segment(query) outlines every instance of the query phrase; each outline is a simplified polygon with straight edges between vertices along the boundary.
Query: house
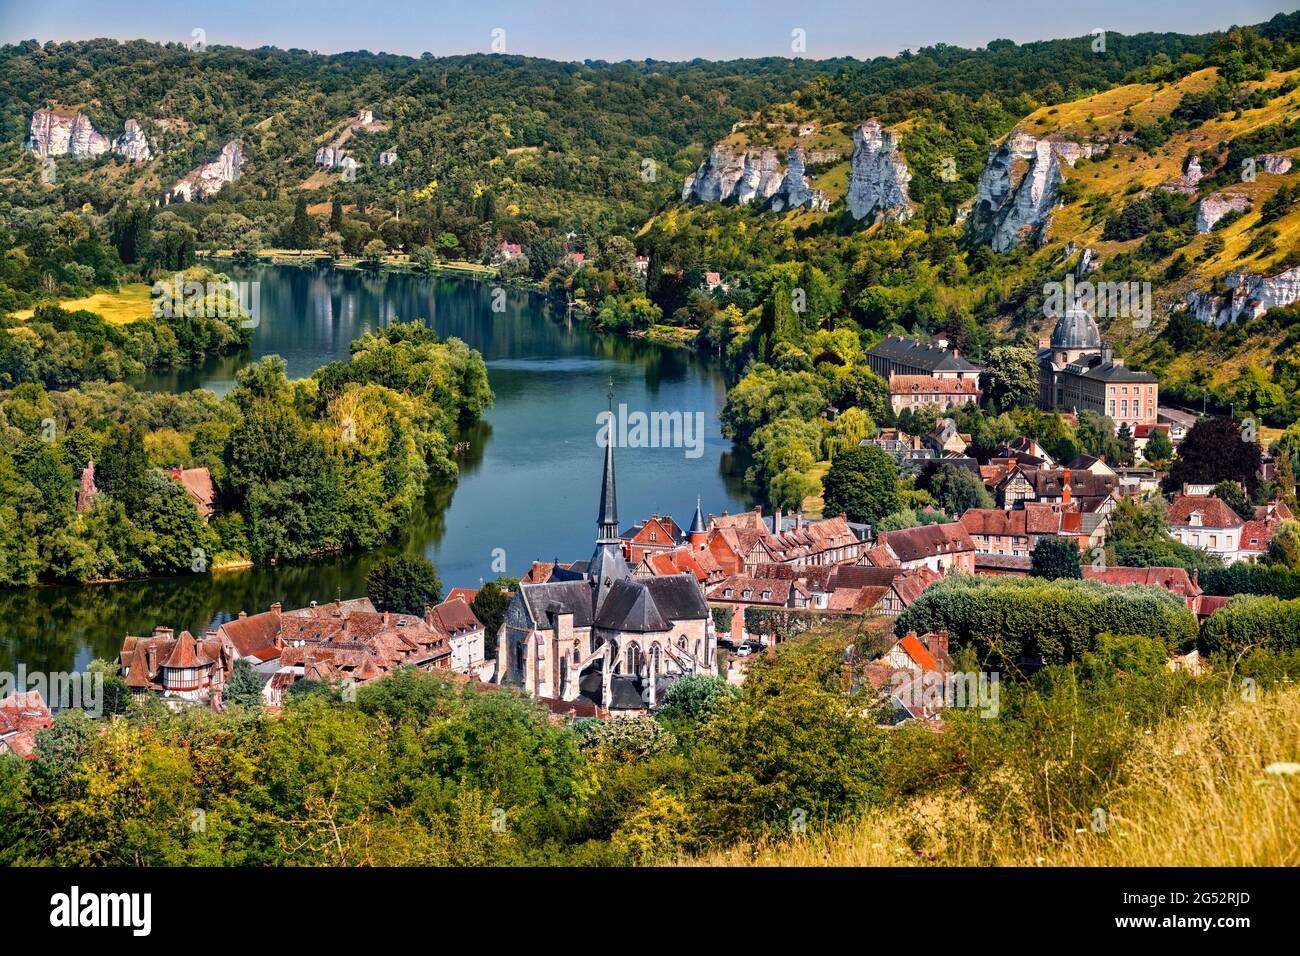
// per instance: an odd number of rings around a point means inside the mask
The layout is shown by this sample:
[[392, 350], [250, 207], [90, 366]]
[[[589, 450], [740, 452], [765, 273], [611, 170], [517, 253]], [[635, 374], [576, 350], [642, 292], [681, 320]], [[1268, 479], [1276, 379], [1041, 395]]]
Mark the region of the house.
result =
[[186, 629], [176, 636], [171, 628], [157, 625], [150, 637], [126, 636], [119, 657], [119, 672], [132, 692], [137, 694], [154, 693], [181, 701], [209, 703], [220, 698], [226, 677], [233, 665], [223, 654], [222, 644], [216, 637], [207, 637], [201, 643]]
[[38, 690], [28, 691], [15, 691], [0, 701], [0, 755], [10, 753], [27, 760], [36, 759], [36, 733], [50, 727], [53, 721], [51, 712]]
[[546, 700], [574, 701], [583, 698], [605, 713], [647, 713], [657, 707], [668, 687], [680, 675], [716, 672], [716, 638], [712, 617], [696, 579], [690, 574], [635, 577], [624, 558], [618, 527], [613, 442], [606, 443], [595, 551], [576, 579], [520, 584], [506, 612], [498, 646], [498, 681]]
[[1204, 617], [1217, 610], [1228, 600], [1205, 595], [1199, 586], [1197, 569], [1193, 569], [1190, 573], [1185, 568], [1156, 566], [1136, 568], [1123, 567], [1097, 568], [1084, 565], [1083, 577], [1113, 586], [1135, 586], [1158, 587], [1179, 597], [1199, 617]]
[[1068, 464], [1068, 468], [1076, 475], [1082, 472], [1086, 472], [1095, 476], [1117, 477], [1117, 472], [1106, 463], [1104, 455], [1099, 457], [1084, 454], [1080, 454]]
[[496, 246], [492, 259], [493, 264], [498, 266], [523, 257], [524, 253], [520, 244], [503, 241]]
[[1284, 502], [1275, 501], [1256, 507], [1255, 517], [1243, 523], [1239, 540], [1239, 551], [1242, 560], [1256, 561], [1268, 553], [1272, 538], [1278, 526], [1284, 521], [1294, 520], [1294, 515]]
[[173, 480], [178, 481], [184, 488], [205, 522], [209, 521], [216, 512], [216, 490], [209, 469], [205, 467], [187, 469], [177, 468], [168, 469], [165, 473]]
[[631, 564], [636, 564], [642, 561], [647, 554], [669, 552], [686, 542], [686, 534], [671, 516], [654, 513], [651, 517], [635, 524], [620, 533], [620, 540], [626, 560]]
[[887, 703], [884, 724], [895, 724], [911, 720], [937, 720], [944, 705], [943, 680], [952, 671], [947, 632], [928, 633], [921, 638], [913, 631], [898, 639], [886, 653], [862, 669], [866, 684], [880, 694]]
[[890, 405], [896, 415], [909, 408], [915, 411], [928, 406], [933, 406], [946, 410], [969, 404], [978, 404], [982, 396], [977, 380], [948, 377], [917, 375], [893, 374], [888, 383]]
[[450, 651], [449, 669], [458, 673], [470, 673], [483, 664], [485, 659], [485, 629], [462, 597], [454, 597], [435, 606], [426, 608], [424, 620], [426, 624], [445, 637]]
[[745, 625], [745, 609], [749, 607], [761, 607], [771, 609], [798, 609], [807, 608], [809, 604], [809, 593], [802, 583], [794, 579], [758, 578], [745, 575], [730, 575], [707, 590], [706, 596], [711, 605], [732, 608], [731, 624], [728, 636], [733, 643], [740, 643], [750, 638], [763, 639], [768, 635], [750, 634]]
[[1082, 513], [1076, 508], [1027, 501], [1022, 509], [969, 509], [960, 517], [960, 522], [970, 535], [979, 553], [1029, 558], [1041, 537], [1068, 537], [1077, 544], [1087, 543], [1082, 528]]
[[706, 292], [712, 292], [717, 289], [721, 288], [724, 293], [729, 291], [729, 285], [723, 282], [719, 272], [706, 272], [702, 287]]
[[1241, 559], [1240, 542], [1244, 521], [1222, 499], [1209, 495], [1176, 494], [1168, 510], [1168, 526], [1170, 535], [1185, 545], [1217, 555], [1230, 565]]
[[896, 566], [906, 569], [926, 567], [941, 574], [952, 572], [973, 574], [976, 549], [974, 541], [960, 522], [927, 525], [880, 534], [876, 545], [896, 562]]
[[1157, 412], [1157, 423], [1166, 426], [1171, 443], [1177, 448], [1197, 421], [1199, 417], [1193, 413], [1165, 406], [1159, 406]]
[[949, 454], [963, 455], [970, 444], [971, 435], [959, 433], [955, 423], [952, 418], [942, 418], [937, 421], [934, 427], [925, 437], [925, 443], [941, 456]]
[[378, 160], [380, 167], [395, 165], [397, 161], [397, 151], [393, 149], [389, 149], [380, 152]]
[[783, 517], [781, 510], [777, 510], [766, 526], [772, 540], [767, 549], [777, 557], [777, 563], [789, 564], [801, 567], [832, 565], [856, 561], [861, 553], [868, 530], [866, 526], [849, 522], [845, 513], [813, 521], [805, 518], [801, 512], [793, 512]]

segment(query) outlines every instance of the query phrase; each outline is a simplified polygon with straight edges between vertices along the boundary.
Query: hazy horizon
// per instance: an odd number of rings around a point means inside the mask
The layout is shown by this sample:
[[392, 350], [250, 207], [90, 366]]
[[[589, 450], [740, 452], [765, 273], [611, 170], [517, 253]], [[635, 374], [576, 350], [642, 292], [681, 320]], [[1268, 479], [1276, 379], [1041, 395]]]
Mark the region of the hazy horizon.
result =
[[552, 11], [500, 0], [484, 0], [471, 6], [395, 0], [381, 8], [351, 3], [325, 4], [294, 0], [274, 6], [249, 0], [228, 0], [218, 6], [187, 0], [139, 0], [109, 6], [89, 0], [50, 0], [39, 7], [0, 0], [0, 42], [109, 39], [190, 42], [197, 29], [208, 44], [253, 48], [271, 46], [330, 54], [363, 51], [419, 56], [426, 51], [436, 56], [499, 52], [559, 60], [724, 60], [773, 56], [868, 59], [939, 44], [976, 48], [1003, 37], [1019, 43], [1085, 36], [1098, 29], [1125, 34], [1149, 32], [1197, 34], [1265, 21], [1292, 8], [1287, 4], [1250, 0], [1227, 9], [1206, 0], [1156, 0], [1140, 6], [1125, 0], [1096, 0], [1086, 12], [1000, 0], [979, 4], [949, 0], [907, 7], [836, 0], [797, 8], [768, 0], [707, 4], [665, 0], [645, 16], [636, 5], [626, 5], [626, 16], [613, 4], [576, 0]]

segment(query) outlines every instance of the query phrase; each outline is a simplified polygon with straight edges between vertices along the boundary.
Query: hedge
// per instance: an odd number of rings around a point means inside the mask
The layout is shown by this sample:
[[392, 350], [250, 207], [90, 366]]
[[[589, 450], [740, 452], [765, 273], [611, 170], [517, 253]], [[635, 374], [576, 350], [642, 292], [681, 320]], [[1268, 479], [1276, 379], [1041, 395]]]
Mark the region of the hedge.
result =
[[1238, 563], [1227, 567], [1202, 571], [1198, 581], [1206, 595], [1233, 596], [1241, 594], [1270, 595], [1287, 600], [1300, 598], [1300, 572], [1281, 567], [1246, 563]]
[[1207, 618], [1201, 629], [1202, 643], [1209, 652], [1223, 651], [1233, 653], [1241, 651], [1252, 645], [1260, 645], [1276, 651], [1287, 651], [1300, 648], [1300, 600], [1283, 600], [1275, 596], [1243, 595], [1233, 599], [1227, 606]]
[[972, 647], [983, 657], [990, 650], [1008, 661], [1040, 655], [1046, 664], [1073, 660], [1094, 649], [1096, 636], [1103, 633], [1143, 635], [1158, 639], [1170, 650], [1193, 644], [1197, 637], [1196, 618], [1180, 598], [1160, 588], [1137, 586], [1109, 586], [1096, 581], [955, 575], [930, 586], [896, 621], [896, 634], [948, 630], [951, 648]]

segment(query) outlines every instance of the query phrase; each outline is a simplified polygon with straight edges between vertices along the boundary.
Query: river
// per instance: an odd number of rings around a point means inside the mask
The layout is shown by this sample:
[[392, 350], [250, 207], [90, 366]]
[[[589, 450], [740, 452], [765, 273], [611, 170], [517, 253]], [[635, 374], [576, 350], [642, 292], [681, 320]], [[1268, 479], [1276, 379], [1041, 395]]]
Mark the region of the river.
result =
[[[328, 361], [347, 358], [351, 340], [397, 319], [426, 321], [443, 337], [458, 337], [483, 354], [496, 403], [461, 439], [468, 447], [458, 458], [460, 479], [453, 487], [432, 487], [396, 548], [423, 554], [435, 563], [445, 590], [497, 577], [495, 565], [518, 577], [536, 560], [588, 558], [594, 543], [602, 450], [597, 442], [597, 414], [605, 408], [608, 384], [612, 378], [616, 403], [633, 412], [703, 413], [703, 453], [681, 448], [617, 448], [618, 513], [624, 527], [655, 512], [671, 514], [686, 527], [699, 494], [706, 513], [753, 507], [742, 481], [745, 463], [720, 432], [718, 414], [726, 392], [719, 369], [688, 351], [592, 332], [583, 322], [565, 318], [563, 306], [524, 290], [505, 290], [505, 311], [493, 312], [493, 286], [469, 279], [298, 267], [228, 265], [223, 270], [238, 282], [256, 282], [260, 311], [251, 346], [241, 354], [214, 359], [197, 368], [151, 375], [137, 386], [172, 391], [204, 387], [221, 394], [231, 389], [237, 368], [270, 353], [284, 357], [290, 377], [304, 377]], [[0, 592], [0, 671], [65, 671], [83, 668], [93, 658], [115, 659], [125, 634], [149, 634], [156, 623], [198, 633], [244, 610], [253, 614], [280, 600], [286, 608], [365, 594], [364, 576], [378, 554], [350, 554], [278, 566], [126, 583]]]

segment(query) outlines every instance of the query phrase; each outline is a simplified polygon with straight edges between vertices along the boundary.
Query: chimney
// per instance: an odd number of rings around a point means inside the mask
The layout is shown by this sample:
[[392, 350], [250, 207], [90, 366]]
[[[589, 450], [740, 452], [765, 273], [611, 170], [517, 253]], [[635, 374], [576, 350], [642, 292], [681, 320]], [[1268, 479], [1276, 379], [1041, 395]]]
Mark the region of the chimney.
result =
[[1199, 573], [1199, 568], [1193, 567], [1191, 575], [1191, 582], [1194, 587], [1199, 587], [1198, 581]]
[[774, 516], [774, 524], [773, 526], [774, 534], [780, 534], [782, 531], [782, 510], [779, 506], [775, 509]]
[[270, 608], [271, 611], [279, 615], [282, 611], [282, 603], [277, 601], [272, 604]]
[[1068, 505], [1071, 501], [1070, 476], [1070, 471], [1068, 467], [1063, 470], [1062, 494], [1061, 499], [1063, 505]]
[[939, 658], [948, 656], [948, 640], [949, 636], [947, 631], [928, 633], [925, 638], [925, 643], [932, 656]]
[[247, 611], [241, 610], [238, 614], [238, 619], [242, 620], [247, 618]]

